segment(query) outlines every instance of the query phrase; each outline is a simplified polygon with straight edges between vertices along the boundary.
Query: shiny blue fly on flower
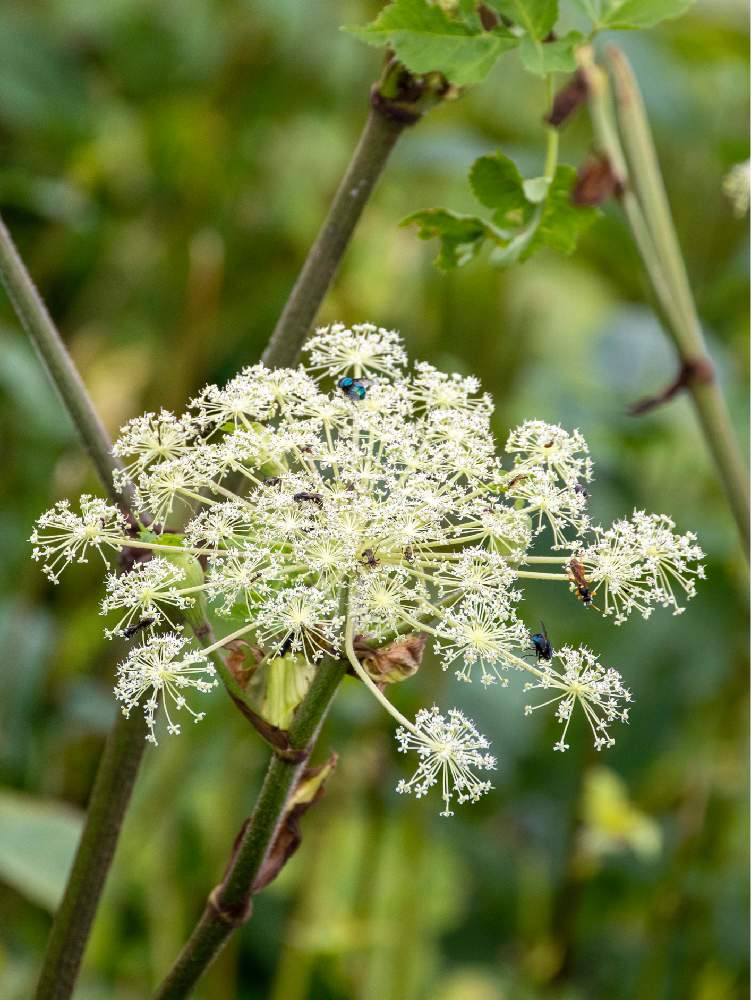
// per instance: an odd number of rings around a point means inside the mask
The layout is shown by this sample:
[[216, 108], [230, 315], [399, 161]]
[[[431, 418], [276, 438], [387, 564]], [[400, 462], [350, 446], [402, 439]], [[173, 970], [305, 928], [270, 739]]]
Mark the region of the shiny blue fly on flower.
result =
[[551, 661], [553, 656], [553, 648], [543, 622], [541, 622], [542, 632], [533, 634], [530, 637], [538, 662], [542, 661]]
[[349, 398], [355, 401], [360, 401], [365, 398], [368, 387], [374, 383], [369, 379], [354, 378], [350, 376], [344, 376], [337, 383], [337, 387]]

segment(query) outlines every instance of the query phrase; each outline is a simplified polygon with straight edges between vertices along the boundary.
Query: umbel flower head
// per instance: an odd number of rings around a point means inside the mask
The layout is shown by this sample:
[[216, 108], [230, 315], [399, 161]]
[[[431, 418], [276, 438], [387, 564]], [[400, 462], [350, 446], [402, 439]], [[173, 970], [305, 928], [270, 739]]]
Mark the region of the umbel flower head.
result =
[[[491, 786], [477, 774], [493, 766], [486, 741], [459, 709], [419, 711], [413, 723], [402, 716], [365, 669], [355, 648], [385, 648], [415, 634], [429, 640], [440, 666], [461, 681], [498, 689], [523, 672], [565, 727], [557, 748], [565, 749], [575, 706], [580, 705], [598, 748], [611, 745], [610, 724], [626, 718], [622, 704], [630, 698], [615, 669], [602, 667], [591, 652], [535, 642], [517, 610], [526, 579], [568, 586], [585, 607], [622, 622], [634, 609], [646, 617], [657, 605], [679, 610], [678, 594], [693, 595], [702, 555], [693, 535], [678, 535], [670, 518], [638, 512], [606, 529], [592, 526], [589, 513], [592, 464], [581, 432], [530, 419], [508, 434], [504, 464], [491, 429], [492, 402], [476, 378], [444, 373], [421, 361], [411, 371], [399, 334], [366, 324], [348, 328], [338, 324], [319, 331], [307, 344], [307, 364], [294, 369], [245, 368], [222, 388], [208, 385], [179, 417], [165, 411], [140, 416], [123, 428], [115, 449], [132, 481], [141, 509], [152, 513], [151, 526], [133, 525], [105, 501], [83, 496], [80, 516], [64, 500], [40, 518], [33, 536], [34, 554], [54, 581], [65, 564], [86, 559], [90, 551], [128, 551], [129, 573], [108, 575], [102, 613], [118, 615], [108, 630], [141, 643], [121, 666], [116, 694], [126, 712], [141, 704], [153, 733], [158, 705], [163, 705], [169, 733], [180, 729], [170, 712], [186, 708], [185, 689], [198, 698], [215, 685], [209, 659], [240, 636], [268, 661], [290, 654], [308, 670], [324, 658], [347, 656], [353, 669], [399, 724], [399, 749], [417, 753], [417, 770], [398, 790], [421, 795], [439, 785], [446, 814], [453, 802], [475, 801]], [[183, 620], [221, 636], [197, 653], [181, 630]]]

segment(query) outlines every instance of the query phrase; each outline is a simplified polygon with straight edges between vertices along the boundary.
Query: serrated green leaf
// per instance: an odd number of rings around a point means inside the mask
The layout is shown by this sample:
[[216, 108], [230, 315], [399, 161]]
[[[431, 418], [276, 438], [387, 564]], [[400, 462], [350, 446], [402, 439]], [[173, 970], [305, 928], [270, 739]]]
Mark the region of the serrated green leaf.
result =
[[573, 252], [580, 236], [591, 224], [598, 215], [596, 208], [576, 206], [570, 197], [577, 178], [576, 170], [569, 166], [562, 165], [558, 167], [547, 198], [537, 234], [538, 241], [542, 244], [565, 254]]
[[598, 214], [595, 209], [575, 206], [570, 198], [577, 172], [571, 167], [559, 166], [546, 194], [536, 205], [524, 196], [525, 185], [537, 199], [542, 192], [544, 178], [522, 179], [512, 161], [499, 153], [493, 156], [482, 157], [474, 164], [471, 177], [473, 190], [483, 204], [496, 209], [493, 219], [506, 224], [501, 227], [475, 216], [462, 215], [443, 209], [423, 210], [403, 220], [402, 225], [418, 224], [420, 238], [426, 240], [437, 238], [442, 242], [435, 262], [440, 269], [447, 270], [461, 266], [476, 258], [486, 241], [492, 245], [491, 262], [495, 267], [504, 268], [526, 260], [540, 247], [546, 246], [564, 253], [572, 253], [580, 235]]
[[651, 28], [663, 20], [680, 16], [693, 4], [694, 0], [608, 0], [603, 6], [599, 21], [599, 27], [623, 29], [638, 29]]
[[418, 225], [418, 237], [423, 240], [438, 238], [441, 244], [439, 252], [434, 262], [442, 270], [446, 271], [462, 266], [472, 260], [479, 252], [485, 240], [493, 231], [491, 226], [477, 217], [456, 213], [443, 209], [429, 209], [414, 213], [402, 221], [401, 226]]
[[[498, 151], [496, 154], [482, 156], [475, 161], [470, 171], [469, 180], [475, 197], [485, 206], [495, 210], [495, 220], [501, 224], [509, 212], [519, 210], [523, 213], [526, 208], [527, 199], [524, 194], [522, 177], [513, 161]], [[523, 221], [521, 214], [518, 221]]]
[[558, 18], [558, 0], [488, 0], [488, 5], [511, 20], [534, 38], [541, 39], [546, 37], [553, 28]]
[[370, 25], [351, 27], [344, 29], [372, 46], [391, 45], [398, 59], [414, 74], [440, 71], [450, 82], [458, 86], [472, 85], [482, 81], [498, 57], [518, 44], [518, 39], [501, 27], [490, 32], [472, 30], [461, 19], [453, 19], [437, 5], [430, 5], [424, 0], [393, 0]]
[[573, 72], [576, 68], [575, 50], [583, 43], [584, 39], [580, 32], [572, 31], [562, 38], [549, 42], [544, 43], [527, 35], [521, 40], [520, 49], [520, 56], [523, 64], [527, 70], [538, 75], [546, 75], [553, 72]]

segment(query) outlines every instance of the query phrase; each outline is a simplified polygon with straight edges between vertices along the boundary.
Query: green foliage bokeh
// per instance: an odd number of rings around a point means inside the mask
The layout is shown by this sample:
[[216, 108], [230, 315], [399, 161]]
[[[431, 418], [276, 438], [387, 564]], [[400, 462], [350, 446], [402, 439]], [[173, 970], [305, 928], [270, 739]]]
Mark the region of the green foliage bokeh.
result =
[[[681, 619], [658, 613], [615, 629], [548, 584], [530, 587], [523, 610], [529, 624], [543, 617], [554, 642], [587, 642], [621, 671], [636, 697], [631, 722], [611, 751], [595, 756], [582, 726], [568, 755], [553, 754], [554, 722], [525, 716], [514, 692], [463, 690], [464, 700], [501, 759], [494, 794], [448, 823], [429, 802], [409, 803], [392, 794], [400, 769], [388, 721], [353, 682], [345, 684], [322, 741], [341, 755], [326, 798], [304, 819], [304, 845], [200, 986], [197, 997], [470, 1000], [628, 998], [719, 1000], [747, 995], [746, 650], [744, 580], [734, 530], [688, 401], [682, 398], [638, 421], [625, 415], [628, 404], [663, 387], [674, 375], [674, 359], [648, 306], [638, 259], [618, 212], [607, 209], [570, 259], [545, 251], [521, 267], [500, 274], [481, 259], [446, 276], [432, 268], [434, 249], [397, 224], [408, 214], [438, 204], [474, 211], [465, 175], [476, 157], [502, 149], [531, 177], [542, 163], [544, 88], [511, 55], [480, 86], [406, 133], [356, 234], [320, 320], [371, 321], [401, 330], [411, 353], [446, 369], [477, 373], [497, 401], [497, 434], [528, 416], [581, 428], [597, 462], [592, 507], [603, 523], [636, 507], [671, 513], [681, 529], [694, 529], [707, 552], [707, 580]], [[207, 381], [220, 381], [259, 357], [359, 133], [380, 56], [337, 29], [371, 19], [380, 5], [362, 0], [165, 0], [157, 5], [135, 0], [10, 0], [0, 11], [0, 207], [112, 433], [143, 409], [178, 408]], [[97, 566], [73, 567], [54, 589], [30, 561], [27, 539], [36, 516], [58, 498], [98, 488], [71, 427], [3, 296], [0, 302], [0, 541], [0, 997], [27, 997], [62, 876], [54, 863], [84, 805], [114, 708], [111, 690], [116, 648], [103, 639]], [[202, 724], [148, 752], [86, 960], [81, 999], [143, 997], [168, 967], [223, 866], [235, 833], [253, 801], [266, 754], [219, 691]], [[745, 433], [747, 256], [744, 224], [735, 219], [720, 186], [729, 167], [747, 157], [747, 19], [741, 2], [710, 0], [655, 31], [621, 37], [643, 87], [699, 308], [740, 433]], [[406, 710], [432, 698], [452, 705], [452, 677], [437, 676], [430, 663], [397, 696]], [[582, 115], [563, 134], [562, 161], [577, 165], [589, 150], [588, 124]], [[26, 849], [46, 857], [44, 869], [28, 872]]]

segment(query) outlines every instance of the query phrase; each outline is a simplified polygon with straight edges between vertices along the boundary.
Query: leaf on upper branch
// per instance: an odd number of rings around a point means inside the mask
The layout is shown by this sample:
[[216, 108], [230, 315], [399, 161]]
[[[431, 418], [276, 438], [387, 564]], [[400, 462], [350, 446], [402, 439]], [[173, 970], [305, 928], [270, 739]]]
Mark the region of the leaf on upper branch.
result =
[[408, 217], [401, 225], [417, 224], [421, 239], [439, 238], [442, 244], [435, 264], [444, 270], [462, 266], [475, 258], [486, 244], [492, 248], [491, 261], [494, 266], [504, 268], [526, 260], [540, 247], [546, 246], [567, 254], [573, 251], [580, 236], [597, 215], [595, 208], [575, 206], [570, 197], [577, 179], [575, 169], [560, 165], [550, 185], [543, 177], [524, 179], [513, 162], [501, 153], [480, 157], [471, 168], [470, 181], [474, 194], [483, 205], [495, 211], [491, 220], [451, 212], [445, 209], [424, 210]]
[[471, 5], [461, 2], [453, 14], [426, 0], [393, 0], [380, 13], [373, 22], [364, 26], [346, 27], [347, 31], [369, 44], [376, 46], [390, 45], [398, 58], [413, 74], [440, 72], [455, 86], [473, 85], [482, 81], [500, 55], [518, 45], [518, 39], [501, 23], [489, 30], [484, 29], [479, 17], [472, 17]]
[[475, 196], [484, 206], [495, 210], [494, 219], [499, 224], [506, 223], [511, 216], [513, 222], [522, 223], [529, 207], [524, 192], [524, 181], [514, 161], [500, 153], [479, 157], [472, 166], [469, 177], [470, 185]]
[[562, 38], [544, 42], [533, 39], [528, 35], [523, 38], [520, 45], [520, 59], [527, 70], [537, 75], [545, 75], [555, 72], [572, 72], [576, 67], [576, 60], [575, 51], [584, 41], [584, 37], [578, 31], [571, 31]]
[[558, 0], [487, 0], [488, 5], [509, 20], [513, 22], [534, 38], [543, 39], [552, 31], [558, 18]]
[[558, 18], [558, 0], [489, 0], [490, 5], [515, 26], [515, 31], [523, 33], [520, 42], [520, 56], [525, 69], [537, 75], [545, 75], [555, 72], [571, 72], [576, 68], [575, 49], [585, 41], [578, 31], [572, 31], [560, 38], [556, 37], [553, 30]]
[[401, 226], [418, 225], [418, 237], [423, 240], [440, 239], [440, 250], [434, 262], [439, 269], [446, 271], [462, 266], [472, 260], [479, 252], [486, 238], [491, 235], [492, 227], [480, 218], [453, 212], [443, 209], [428, 209], [414, 213], [403, 220]]
[[680, 16], [693, 4], [694, 0], [574, 0], [577, 4], [591, 20], [596, 29], [641, 29], [650, 28], [664, 20]]
[[324, 793], [324, 785], [337, 763], [337, 755], [333, 752], [325, 763], [316, 767], [306, 768], [288, 800], [283, 818], [273, 843], [253, 884], [252, 893], [257, 893], [273, 881], [286, 863], [299, 847], [302, 839], [299, 823], [302, 816]]

